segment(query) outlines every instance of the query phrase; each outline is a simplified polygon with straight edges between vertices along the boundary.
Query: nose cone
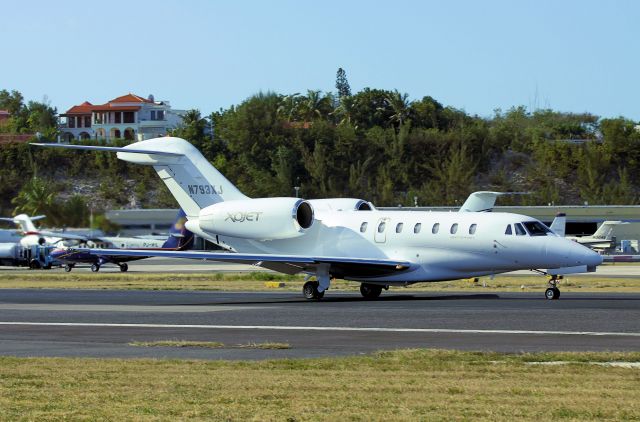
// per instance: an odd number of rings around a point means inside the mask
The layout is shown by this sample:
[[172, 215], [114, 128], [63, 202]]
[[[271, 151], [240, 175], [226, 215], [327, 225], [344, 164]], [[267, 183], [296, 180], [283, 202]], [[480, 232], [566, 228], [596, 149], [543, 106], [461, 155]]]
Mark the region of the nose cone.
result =
[[596, 252], [585, 246], [579, 244], [574, 241], [575, 245], [575, 249], [572, 253], [573, 258], [579, 263], [576, 265], [586, 265], [589, 267], [595, 267], [602, 264], [603, 260], [602, 256]]
[[547, 245], [547, 258], [551, 260], [554, 264], [560, 267], [566, 267], [583, 266], [594, 267], [601, 264], [603, 260], [602, 256], [587, 247], [568, 239], [558, 238], [551, 240]]

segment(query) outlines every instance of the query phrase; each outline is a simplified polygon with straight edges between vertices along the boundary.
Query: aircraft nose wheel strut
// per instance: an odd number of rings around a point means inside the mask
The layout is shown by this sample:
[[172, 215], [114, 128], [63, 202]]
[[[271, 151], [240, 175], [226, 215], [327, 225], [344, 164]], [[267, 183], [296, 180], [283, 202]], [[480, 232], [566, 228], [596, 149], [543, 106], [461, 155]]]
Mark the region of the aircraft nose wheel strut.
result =
[[545, 294], [546, 299], [551, 300], [555, 300], [559, 299], [560, 295], [560, 291], [558, 287], [557, 287], [559, 280], [558, 276], [557, 275], [553, 275], [549, 280], [549, 287], [546, 289]]

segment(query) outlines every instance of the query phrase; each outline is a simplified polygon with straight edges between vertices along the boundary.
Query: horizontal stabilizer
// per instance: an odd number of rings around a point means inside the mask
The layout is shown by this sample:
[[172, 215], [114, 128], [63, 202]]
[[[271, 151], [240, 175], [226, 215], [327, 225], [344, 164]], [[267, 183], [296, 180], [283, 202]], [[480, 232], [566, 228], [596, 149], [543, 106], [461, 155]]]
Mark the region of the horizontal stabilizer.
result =
[[89, 239], [86, 237], [81, 235], [77, 235], [64, 232], [37, 231], [39, 232], [36, 233], [41, 236], [45, 236], [49, 237], [60, 238], [70, 240], [78, 240], [85, 241]]
[[183, 156], [183, 154], [179, 153], [163, 151], [139, 149], [135, 149], [127, 147], [111, 147], [101, 146], [79, 145], [48, 143], [33, 143], [29, 144], [42, 147], [48, 147], [68, 149], [88, 150], [112, 152], [134, 153], [143, 154], [148, 154], [172, 156]]

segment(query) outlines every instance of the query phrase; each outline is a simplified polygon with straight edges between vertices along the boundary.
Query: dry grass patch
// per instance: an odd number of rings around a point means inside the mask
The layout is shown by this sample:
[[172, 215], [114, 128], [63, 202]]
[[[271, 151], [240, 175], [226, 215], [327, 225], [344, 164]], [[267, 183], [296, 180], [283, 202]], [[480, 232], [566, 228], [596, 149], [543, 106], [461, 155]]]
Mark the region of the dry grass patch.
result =
[[[526, 420], [640, 420], [640, 370], [579, 364], [581, 362], [640, 361], [640, 354], [593, 353], [585, 354], [537, 354], [515, 355], [429, 350], [405, 350], [360, 357], [249, 362], [153, 360], [119, 360], [40, 358], [0, 358], [0, 420], [297, 420], [474, 420], [499, 421]], [[563, 361], [568, 363], [560, 366], [530, 365], [526, 362]]]
[[[302, 276], [291, 276], [265, 271], [242, 273], [194, 273], [172, 274], [149, 273], [68, 273], [53, 271], [0, 272], [0, 288], [102, 289], [129, 290], [195, 290], [218, 291], [301, 291], [304, 281]], [[444, 291], [471, 292], [505, 292], [528, 291], [543, 292], [547, 286], [545, 277], [532, 275], [533, 276], [498, 276], [493, 279], [484, 276], [477, 284], [467, 280], [461, 280], [432, 283], [420, 283], [406, 287], [391, 287], [389, 292], [433, 292]], [[640, 278], [609, 278], [593, 276], [568, 276], [559, 284], [563, 292], [640, 292]], [[331, 285], [331, 291], [358, 291], [360, 283], [336, 280]], [[264, 283], [269, 281], [285, 282], [285, 287], [276, 289], [267, 288]]]
[[165, 341], [133, 342], [128, 343], [130, 346], [143, 347], [158, 347], [197, 348], [210, 348], [217, 349], [225, 347], [224, 343], [218, 342], [196, 341], [172, 340], [163, 340]]
[[247, 349], [289, 349], [292, 347], [287, 343], [282, 343], [270, 342], [258, 343], [252, 342], [244, 344], [230, 345], [226, 345], [220, 342], [195, 341], [177, 340], [163, 340], [161, 341], [139, 342], [133, 342], [129, 343], [130, 346], [145, 347], [167, 347], [190, 348], [208, 348], [219, 349], [223, 348], [228, 349], [238, 348]]

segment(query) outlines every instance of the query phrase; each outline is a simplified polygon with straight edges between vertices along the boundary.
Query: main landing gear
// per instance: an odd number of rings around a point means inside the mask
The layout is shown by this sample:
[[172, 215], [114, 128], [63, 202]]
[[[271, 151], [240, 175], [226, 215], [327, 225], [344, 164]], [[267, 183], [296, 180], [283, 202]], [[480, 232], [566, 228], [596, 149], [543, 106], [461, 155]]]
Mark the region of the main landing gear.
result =
[[126, 272], [128, 269], [128, 264], [126, 263], [121, 263], [123, 264], [118, 264], [120, 268], [121, 273], [122, 272]]
[[64, 269], [65, 272], [71, 272], [75, 265], [76, 264], [65, 264]]
[[560, 291], [558, 287], [557, 287], [559, 280], [559, 276], [553, 274], [549, 280], [549, 288], [546, 289], [545, 294], [546, 299], [551, 300], [555, 300], [559, 299], [560, 295]]
[[93, 272], [97, 272], [99, 271], [101, 266], [97, 263], [95, 263], [91, 265], [91, 271]]
[[362, 283], [360, 287], [360, 292], [365, 299], [377, 299], [380, 295], [384, 286], [374, 284]]
[[309, 280], [312, 276], [312, 274], [308, 274], [305, 278], [306, 282], [303, 286], [303, 296], [309, 300], [319, 300], [323, 298], [326, 290], [330, 287], [331, 277], [329, 270], [330, 266], [326, 264], [321, 264], [316, 268], [315, 275], [318, 280]]
[[303, 294], [306, 299], [311, 300], [321, 300], [324, 296], [324, 291], [318, 292], [319, 282], [314, 280], [312, 281], [307, 281], [303, 286]]

